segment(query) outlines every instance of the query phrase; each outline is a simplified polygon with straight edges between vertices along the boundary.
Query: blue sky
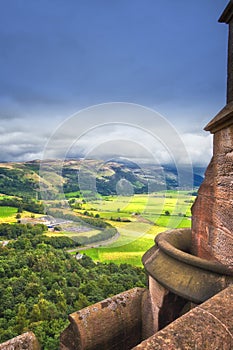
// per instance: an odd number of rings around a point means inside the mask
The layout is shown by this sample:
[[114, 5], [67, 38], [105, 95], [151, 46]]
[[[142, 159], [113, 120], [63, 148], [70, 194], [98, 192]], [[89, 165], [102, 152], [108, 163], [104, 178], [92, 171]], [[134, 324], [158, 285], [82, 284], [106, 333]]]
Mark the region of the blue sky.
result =
[[178, 0], [66, 0], [1, 0], [0, 25], [0, 131], [1, 160], [28, 160], [40, 157], [44, 146], [53, 131], [67, 118], [81, 109], [92, 105], [114, 101], [136, 103], [154, 109], [164, 116], [177, 129], [184, 141], [194, 163], [206, 164], [211, 156], [211, 137], [201, 130], [225, 104], [226, 80], [227, 26], [217, 22], [220, 15], [227, 4], [226, 0], [200, 0], [194, 1]]

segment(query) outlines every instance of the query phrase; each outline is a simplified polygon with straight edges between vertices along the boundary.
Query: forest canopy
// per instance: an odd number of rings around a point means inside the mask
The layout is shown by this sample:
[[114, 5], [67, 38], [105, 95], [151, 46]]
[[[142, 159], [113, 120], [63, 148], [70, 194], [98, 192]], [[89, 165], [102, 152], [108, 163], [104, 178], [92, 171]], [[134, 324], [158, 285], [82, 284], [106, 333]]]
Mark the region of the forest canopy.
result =
[[95, 264], [90, 258], [84, 255], [82, 259], [77, 260], [71, 255], [61, 249], [54, 248], [50, 242], [41, 242], [41, 232], [28, 239], [24, 234], [4, 247], [0, 245], [0, 297], [1, 301], [0, 308], [0, 343], [29, 330], [33, 331], [36, 335], [44, 350], [57, 350], [60, 334], [68, 324], [67, 319], [68, 314], [94, 303], [134, 287], [142, 287], [146, 285], [146, 276], [143, 270], [126, 264], [116, 265], [112, 263], [107, 264], [99, 263]]

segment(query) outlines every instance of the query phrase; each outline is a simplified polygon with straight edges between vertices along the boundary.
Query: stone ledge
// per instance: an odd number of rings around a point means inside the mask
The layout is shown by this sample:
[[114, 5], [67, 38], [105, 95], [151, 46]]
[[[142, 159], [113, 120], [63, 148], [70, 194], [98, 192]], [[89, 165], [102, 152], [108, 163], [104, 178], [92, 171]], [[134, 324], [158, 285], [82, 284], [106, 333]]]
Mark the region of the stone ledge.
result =
[[233, 124], [233, 102], [230, 102], [208, 123], [204, 129], [206, 131], [210, 131], [211, 133], [215, 133], [220, 130], [224, 128], [228, 127]]
[[0, 345], [0, 350], [24, 350], [22, 349], [29, 350], [40, 350], [40, 347], [36, 337], [35, 336], [33, 332], [27, 332], [12, 339], [8, 341], [1, 344]]
[[195, 308], [146, 340], [131, 350], [138, 350], [142, 349], [147, 350], [175, 350], [179, 349], [194, 350], [207, 350], [205, 349], [218, 350], [220, 349], [229, 350], [233, 349], [233, 286], [230, 286], [203, 304]]

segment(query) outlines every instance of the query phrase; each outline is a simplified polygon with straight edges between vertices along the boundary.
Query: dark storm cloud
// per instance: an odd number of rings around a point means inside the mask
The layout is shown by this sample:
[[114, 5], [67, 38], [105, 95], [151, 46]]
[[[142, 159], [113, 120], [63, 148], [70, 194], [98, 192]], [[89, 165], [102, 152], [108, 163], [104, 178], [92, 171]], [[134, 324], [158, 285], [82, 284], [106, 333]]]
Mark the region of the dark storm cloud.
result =
[[[2, 159], [30, 159], [42, 152], [46, 140], [61, 121], [81, 108], [94, 104], [112, 101], [124, 101], [144, 104], [155, 109], [164, 115], [185, 134], [199, 135], [199, 131], [216, 112], [221, 108], [225, 101], [226, 43], [226, 27], [216, 22], [225, 5], [222, 0], [212, 0], [189, 2], [185, 0], [153, 1], [155, 0], [115, 1], [53, 0], [29, 1], [12, 0], [1, 3], [0, 25], [0, 127], [8, 136], [2, 142]], [[14, 134], [16, 128], [22, 132], [21, 138]], [[198, 144], [193, 138], [193, 142], [197, 148]]]

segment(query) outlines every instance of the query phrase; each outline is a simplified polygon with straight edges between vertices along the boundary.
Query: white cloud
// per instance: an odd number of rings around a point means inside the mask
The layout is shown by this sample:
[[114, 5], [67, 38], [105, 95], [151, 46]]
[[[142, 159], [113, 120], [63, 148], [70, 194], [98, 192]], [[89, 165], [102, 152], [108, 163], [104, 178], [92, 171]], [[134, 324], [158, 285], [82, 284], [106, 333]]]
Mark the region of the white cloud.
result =
[[193, 163], [197, 165], [207, 165], [209, 162], [212, 156], [213, 150], [212, 152], [213, 146], [213, 139], [211, 134], [206, 134], [190, 133], [186, 133], [180, 136], [182, 137], [182, 138], [186, 148], [191, 158]]
[[47, 117], [31, 119], [21, 117], [12, 119], [1, 118], [0, 140], [1, 150], [0, 160], [20, 161], [31, 160], [35, 158], [62, 158], [66, 156], [75, 157], [94, 157], [108, 159], [114, 156], [130, 158], [136, 160], [152, 162], [159, 164], [165, 164], [173, 161], [180, 164], [196, 164], [206, 166], [212, 156], [212, 136], [195, 130], [189, 133], [177, 131], [170, 121], [153, 111], [149, 110], [144, 107], [131, 104], [105, 104], [82, 111], [61, 123], [56, 127], [60, 118], [55, 119]]

